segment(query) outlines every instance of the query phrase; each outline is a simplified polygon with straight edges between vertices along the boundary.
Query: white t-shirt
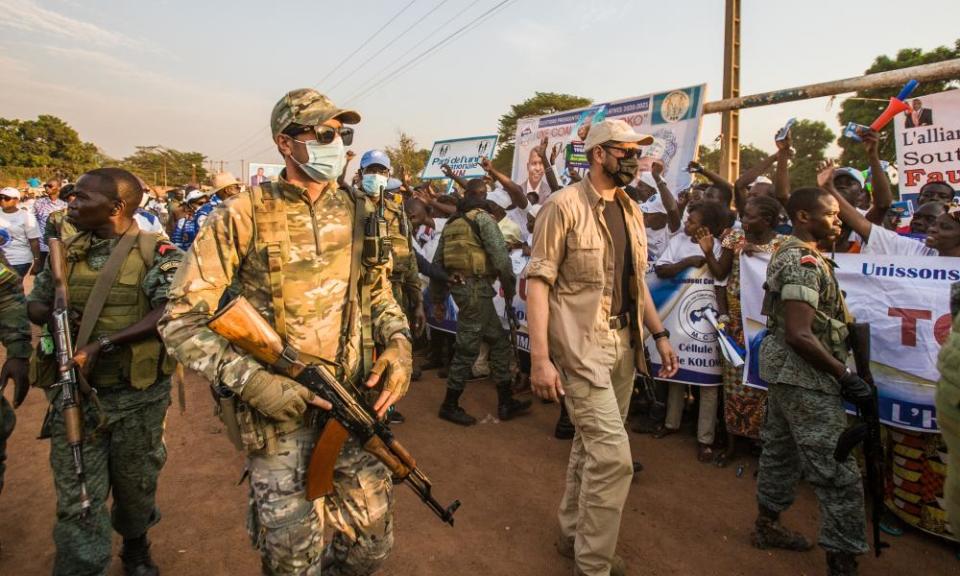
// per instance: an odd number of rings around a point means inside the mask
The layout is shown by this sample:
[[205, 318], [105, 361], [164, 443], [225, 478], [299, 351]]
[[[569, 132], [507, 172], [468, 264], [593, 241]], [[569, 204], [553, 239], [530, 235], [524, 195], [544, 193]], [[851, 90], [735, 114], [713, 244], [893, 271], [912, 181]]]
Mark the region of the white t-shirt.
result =
[[[673, 236], [667, 243], [666, 248], [655, 262], [655, 266], [674, 264], [693, 256], [704, 256], [703, 251], [697, 242], [681, 231], [681, 232]], [[715, 239], [713, 250], [714, 256], [719, 259], [722, 251], [721, 240]]]
[[671, 232], [668, 224], [657, 230], [647, 227], [646, 231], [648, 246], [648, 261], [652, 263], [656, 261], [664, 251], [672, 238], [679, 234], [683, 234], [681, 227], [675, 232]]
[[877, 225], [871, 225], [869, 240], [863, 246], [861, 254], [888, 255], [917, 256], [936, 256], [940, 253], [934, 249], [927, 247], [923, 241], [913, 238], [901, 235]]
[[33, 253], [30, 247], [29, 239], [39, 239], [41, 235], [35, 216], [30, 212], [21, 208], [15, 212], [11, 213], [0, 211], [0, 227], [5, 228], [10, 235], [10, 241], [2, 248], [8, 262], [12, 265], [28, 264], [33, 262]]
[[133, 217], [141, 231], [158, 234], [165, 238], [167, 236], [164, 228], [158, 217], [152, 214], [153, 218], [152, 222], [146, 215], [136, 212]]
[[507, 211], [507, 217], [519, 226], [521, 233], [521, 240], [529, 245], [532, 236], [527, 229], [527, 208], [514, 208]]

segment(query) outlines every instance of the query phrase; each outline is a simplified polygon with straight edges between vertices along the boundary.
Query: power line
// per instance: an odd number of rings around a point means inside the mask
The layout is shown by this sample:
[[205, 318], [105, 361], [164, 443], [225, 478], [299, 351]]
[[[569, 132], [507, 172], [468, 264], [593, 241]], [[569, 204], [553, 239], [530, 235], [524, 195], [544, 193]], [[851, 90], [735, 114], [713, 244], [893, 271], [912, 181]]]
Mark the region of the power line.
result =
[[[381, 33], [385, 29], [414, 4], [418, 0], [411, 0], [408, 4], [386, 21], [383, 25], [365, 40], [359, 44], [359, 46], [330, 71], [318, 82], [313, 87], [317, 87], [338, 70], [348, 61]], [[263, 132], [268, 130], [265, 126], [258, 129], [249, 136], [243, 139], [240, 145], [237, 145], [225, 155], [229, 156], [237, 152], [241, 152], [250, 147]]]
[[379, 79], [398, 62], [400, 61], [414, 50], [423, 44], [435, 34], [443, 29], [463, 14], [467, 12], [481, 1], [479, 0], [473, 0], [468, 6], [426, 34], [422, 35], [421, 40], [415, 44], [376, 73], [360, 84], [366, 88], [370, 82], [375, 82]]
[[351, 72], [341, 79], [331, 87], [326, 89], [328, 93], [331, 93], [344, 82], [355, 74], [375, 58], [381, 54], [398, 40], [402, 38], [415, 27], [422, 25], [422, 23], [450, 0], [443, 0], [424, 15], [417, 21], [411, 23], [408, 27], [398, 34], [378, 51], [369, 57]]
[[483, 13], [466, 24], [462, 26], [412, 59], [390, 74], [363, 91], [347, 100], [348, 103], [353, 103], [361, 99], [374, 90], [384, 85], [396, 77], [403, 72], [421, 61], [443, 46], [451, 41], [457, 36], [465, 32], [468, 28], [472, 29], [479, 25], [498, 11], [516, 0], [502, 0], [498, 4]]

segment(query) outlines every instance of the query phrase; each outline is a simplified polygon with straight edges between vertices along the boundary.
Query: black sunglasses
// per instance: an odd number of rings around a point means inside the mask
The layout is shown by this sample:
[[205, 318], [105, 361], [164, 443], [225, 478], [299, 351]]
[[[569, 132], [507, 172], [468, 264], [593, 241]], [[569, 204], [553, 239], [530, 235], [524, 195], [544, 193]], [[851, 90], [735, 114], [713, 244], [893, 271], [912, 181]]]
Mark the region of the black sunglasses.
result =
[[7, 201], [16, 200], [16, 198], [8, 196], [2, 195], [0, 195], [0, 201]]
[[48, 184], [43, 184], [43, 188], [52, 188], [53, 186], [54, 185]]
[[294, 125], [283, 132], [285, 134], [293, 138], [302, 134], [310, 132], [316, 136], [316, 140], [322, 144], [329, 144], [333, 142], [339, 133], [345, 147], [351, 145], [353, 140], [354, 132], [353, 128], [344, 126], [338, 129], [330, 126], [314, 126]]
[[624, 154], [620, 157], [626, 159], [637, 157], [640, 152], [640, 149], [627, 149], [615, 146], [609, 145], [602, 145], [603, 148], [610, 150], [616, 150]]

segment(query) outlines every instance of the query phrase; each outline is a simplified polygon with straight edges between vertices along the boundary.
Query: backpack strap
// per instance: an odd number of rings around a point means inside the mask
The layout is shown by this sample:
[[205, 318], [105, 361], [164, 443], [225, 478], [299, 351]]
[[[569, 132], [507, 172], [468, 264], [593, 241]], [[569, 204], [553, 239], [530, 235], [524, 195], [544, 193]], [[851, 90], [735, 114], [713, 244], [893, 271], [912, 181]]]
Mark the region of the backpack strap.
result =
[[285, 311], [283, 296], [283, 263], [288, 241], [286, 215], [276, 182], [265, 183], [269, 188], [269, 194], [265, 195], [262, 186], [254, 187], [251, 191], [254, 225], [253, 242], [256, 249], [262, 248], [266, 251], [268, 262], [268, 271], [274, 317], [274, 327], [279, 335], [285, 339], [286, 334]]

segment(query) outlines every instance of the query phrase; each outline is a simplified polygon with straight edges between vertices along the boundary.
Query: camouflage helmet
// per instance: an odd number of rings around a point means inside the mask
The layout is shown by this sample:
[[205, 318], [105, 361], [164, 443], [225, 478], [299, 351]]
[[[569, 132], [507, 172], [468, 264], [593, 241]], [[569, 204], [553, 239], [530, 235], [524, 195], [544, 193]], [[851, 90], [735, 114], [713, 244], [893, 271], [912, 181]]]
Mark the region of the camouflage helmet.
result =
[[345, 124], [355, 124], [360, 122], [360, 116], [356, 111], [341, 109], [335, 106], [330, 99], [311, 88], [303, 88], [290, 91], [281, 98], [274, 107], [271, 116], [271, 125], [272, 135], [274, 139], [291, 124], [301, 124], [307, 126], [317, 126], [332, 118], [336, 118]]

